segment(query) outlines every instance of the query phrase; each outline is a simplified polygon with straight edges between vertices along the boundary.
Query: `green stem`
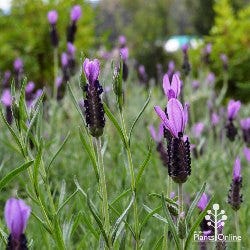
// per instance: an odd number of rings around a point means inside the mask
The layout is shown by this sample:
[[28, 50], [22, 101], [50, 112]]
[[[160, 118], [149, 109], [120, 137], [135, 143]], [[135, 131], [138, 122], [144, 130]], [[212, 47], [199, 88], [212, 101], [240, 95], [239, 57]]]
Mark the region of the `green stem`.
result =
[[[240, 235], [239, 222], [238, 212], [236, 210], [235, 212], [235, 217], [234, 215], [235, 223], [236, 235], [239, 236]], [[237, 250], [240, 250], [241, 248], [241, 241], [237, 241]]]
[[[107, 192], [105, 175], [105, 171], [104, 166], [102, 152], [101, 153], [102, 147], [101, 142], [101, 138], [99, 137], [100, 138], [96, 138], [96, 145], [98, 161], [99, 170], [100, 182], [100, 189], [102, 197], [102, 214], [104, 223], [104, 227], [105, 231], [108, 235], [109, 241], [110, 241], [109, 232], [110, 234], [110, 228], [109, 213], [109, 209]], [[111, 246], [111, 242], [109, 242], [110, 245], [107, 247], [111, 247]]]
[[120, 109], [120, 116], [122, 128], [126, 142], [126, 144], [125, 148], [127, 156], [129, 169], [131, 178], [131, 188], [135, 195], [135, 201], [133, 205], [134, 214], [135, 228], [135, 239], [136, 249], [139, 249], [140, 242], [139, 235], [139, 220], [138, 216], [137, 199], [136, 185], [135, 180], [135, 176], [133, 162], [130, 147], [128, 143], [128, 137], [126, 129], [125, 122], [123, 114], [123, 113]]
[[[179, 183], [178, 186], [178, 195], [179, 207], [178, 216], [180, 220], [181, 214], [183, 211], [183, 183]], [[182, 244], [180, 245], [182, 245], [182, 249], [184, 249], [185, 242], [184, 239], [181, 239]]]

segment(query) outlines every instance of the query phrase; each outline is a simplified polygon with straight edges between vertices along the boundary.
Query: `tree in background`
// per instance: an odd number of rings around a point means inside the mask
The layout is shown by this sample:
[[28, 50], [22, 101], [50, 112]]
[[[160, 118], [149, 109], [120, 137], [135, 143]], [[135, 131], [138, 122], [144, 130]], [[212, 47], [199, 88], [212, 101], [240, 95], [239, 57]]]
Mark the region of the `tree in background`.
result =
[[72, 6], [79, 3], [82, 7], [83, 15], [79, 21], [75, 44], [79, 54], [82, 50], [86, 54], [93, 46], [95, 41], [94, 32], [94, 12], [92, 6], [84, 1], [69, 1], [65, 0], [51, 1], [46, 1], [38, 0], [34, 1], [30, 0], [12, 0], [11, 5], [11, 9], [9, 14], [0, 13], [0, 23], [1, 29], [0, 44], [1, 48], [0, 53], [0, 66], [1, 72], [13, 68], [13, 62], [16, 57], [21, 57], [24, 62], [24, 70], [28, 80], [33, 80], [36, 84], [40, 86], [48, 84], [53, 84], [53, 56], [52, 47], [50, 43], [49, 30], [49, 24], [47, 18], [47, 14], [49, 10], [54, 9], [58, 11], [58, 27], [60, 43], [59, 44], [59, 53], [60, 53], [66, 50], [66, 28], [70, 21], [70, 11]]

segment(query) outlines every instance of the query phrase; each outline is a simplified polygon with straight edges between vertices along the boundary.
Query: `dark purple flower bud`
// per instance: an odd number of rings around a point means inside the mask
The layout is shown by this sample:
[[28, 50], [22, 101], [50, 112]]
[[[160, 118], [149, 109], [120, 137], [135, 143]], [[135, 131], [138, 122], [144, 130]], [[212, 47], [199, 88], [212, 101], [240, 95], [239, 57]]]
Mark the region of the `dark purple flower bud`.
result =
[[241, 102], [239, 101], [230, 100], [227, 107], [227, 112], [228, 120], [234, 120], [236, 117], [239, 111], [241, 106]]
[[100, 71], [100, 65], [99, 60], [95, 59], [92, 61], [91, 61], [87, 58], [86, 58], [83, 64], [83, 70], [87, 79], [89, 83], [90, 84], [94, 84], [96, 80], [98, 80], [99, 75]]
[[25, 90], [26, 94], [30, 94], [34, 91], [35, 87], [35, 83], [33, 81], [29, 81], [26, 86]]
[[247, 145], [250, 145], [250, 116], [249, 118], [243, 119], [240, 121], [240, 124], [242, 129], [243, 135], [243, 139]]
[[4, 89], [1, 97], [1, 101], [5, 107], [10, 107], [12, 104], [12, 98], [11, 93], [9, 89]]
[[232, 120], [229, 120], [226, 125], [225, 127], [226, 129], [226, 135], [230, 141], [234, 141], [236, 136], [238, 132], [237, 133], [237, 129], [234, 124]]
[[125, 36], [124, 35], [120, 35], [118, 39], [119, 45], [121, 48], [124, 47], [125, 47], [127, 41]]
[[192, 128], [192, 134], [193, 134], [195, 138], [200, 138], [201, 135], [205, 127], [204, 123], [200, 122], [199, 122], [195, 124], [194, 124]]
[[101, 95], [103, 91], [102, 87], [99, 83], [98, 79], [100, 71], [100, 65], [98, 60], [96, 59], [92, 61], [91, 61], [87, 58], [85, 60], [83, 64], [83, 70], [88, 81], [88, 82], [85, 86], [86, 97], [84, 101], [84, 103], [86, 123], [89, 129], [90, 133], [93, 137], [98, 137], [102, 135], [105, 124], [104, 110], [100, 95]]
[[234, 164], [233, 174], [233, 178], [231, 184], [228, 196], [228, 202], [231, 206], [233, 209], [237, 211], [239, 209], [242, 202], [242, 194], [240, 194], [240, 193], [242, 186], [241, 167], [241, 165], [239, 157], [237, 157]]
[[203, 193], [198, 203], [197, 202], [197, 206], [201, 211], [205, 210], [205, 209], [207, 205], [209, 200], [207, 195], [204, 193]]
[[186, 44], [182, 46], [183, 56], [183, 62], [182, 67], [183, 71], [186, 76], [188, 75], [191, 69], [188, 56], [188, 48], [189, 48], [188, 44]]
[[13, 65], [14, 66], [14, 70], [17, 72], [21, 72], [23, 69], [23, 62], [21, 58], [16, 58]]
[[82, 14], [81, 6], [80, 5], [77, 5], [73, 6], [71, 10], [70, 17], [72, 22], [75, 22], [79, 20]]
[[31, 208], [25, 204], [26, 203], [22, 200], [13, 198], [10, 198], [6, 203], [4, 213], [5, 220], [8, 228], [10, 232], [10, 236], [9, 236], [7, 249], [15, 249], [22, 250], [27, 249], [26, 243], [27, 244], [26, 238], [24, 234], [28, 220], [29, 216], [30, 216]]
[[250, 162], [250, 148], [244, 147], [243, 152], [245, 157], [248, 162]]
[[173, 75], [171, 85], [170, 82], [168, 74], [165, 74], [163, 78], [163, 88], [165, 95], [168, 99], [169, 101], [172, 98], [178, 98], [180, 94], [181, 90], [181, 82], [177, 74], [175, 74]]
[[55, 25], [57, 22], [58, 18], [58, 14], [56, 10], [52, 10], [48, 12], [47, 16], [48, 20], [51, 25]]

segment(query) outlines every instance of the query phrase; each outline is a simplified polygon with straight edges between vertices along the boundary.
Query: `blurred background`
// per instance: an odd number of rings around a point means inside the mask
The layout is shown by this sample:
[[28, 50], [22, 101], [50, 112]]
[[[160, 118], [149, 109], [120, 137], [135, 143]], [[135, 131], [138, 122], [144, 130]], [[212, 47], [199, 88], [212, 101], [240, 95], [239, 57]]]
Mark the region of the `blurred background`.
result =
[[163, 71], [167, 72], [169, 60], [174, 60], [177, 70], [181, 65], [182, 61], [181, 46], [188, 42], [191, 46], [190, 57], [193, 77], [195, 77], [201, 64], [201, 59], [204, 48], [208, 42], [212, 44], [210, 67], [217, 76], [217, 88], [221, 86], [223, 66], [220, 57], [224, 53], [228, 59], [229, 89], [228, 94], [247, 102], [250, 91], [249, 67], [250, 59], [250, 0], [244, 0], [116, 0], [72, 1], [64, 0], [0, 0], [0, 26], [1, 30], [0, 41], [0, 70], [2, 79], [5, 71], [13, 69], [13, 61], [18, 57], [22, 58], [24, 65], [24, 72], [27, 78], [35, 82], [38, 87], [46, 85], [53, 85], [53, 49], [50, 42], [48, 21], [47, 16], [48, 11], [53, 9], [57, 10], [59, 15], [57, 25], [59, 36], [59, 54], [66, 50], [66, 28], [70, 21], [69, 17], [71, 7], [76, 4], [81, 5], [83, 14], [78, 24], [75, 45], [77, 49], [78, 64], [80, 64], [80, 56], [101, 57], [106, 58], [117, 44], [117, 40], [120, 35], [126, 36], [129, 49], [129, 57], [133, 59], [133, 65], [144, 65], [149, 79], [157, 79], [157, 66], [161, 65]]

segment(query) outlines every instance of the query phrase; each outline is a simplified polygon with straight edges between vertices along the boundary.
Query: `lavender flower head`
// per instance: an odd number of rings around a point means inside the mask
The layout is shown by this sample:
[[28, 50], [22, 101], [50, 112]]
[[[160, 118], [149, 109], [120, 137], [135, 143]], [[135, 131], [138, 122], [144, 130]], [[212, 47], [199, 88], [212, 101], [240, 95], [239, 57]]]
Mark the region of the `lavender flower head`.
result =
[[207, 193], [203, 193], [198, 203], [197, 202], [197, 206], [201, 211], [205, 210], [205, 209], [207, 205], [209, 200], [207, 195], [205, 194]]
[[33, 92], [35, 88], [35, 83], [33, 81], [29, 81], [26, 86], [25, 90], [26, 94], [29, 94]]
[[124, 35], [120, 35], [118, 38], [118, 41], [121, 48], [124, 47], [125, 47], [127, 41], [125, 36]]
[[155, 142], [159, 142], [157, 143], [161, 142], [161, 141], [163, 138], [163, 132], [164, 128], [162, 122], [159, 126], [158, 130], [158, 134], [156, 131], [153, 125], [150, 125], [149, 127], [150, 133]]
[[250, 148], [244, 147], [243, 152], [245, 157], [248, 162], [250, 162]]
[[87, 58], [84, 62], [83, 65], [83, 69], [87, 79], [88, 79], [89, 83], [92, 84], [98, 79], [100, 71], [100, 65], [99, 60], [95, 59], [92, 61]]
[[227, 107], [227, 112], [228, 120], [232, 120], [231, 121], [235, 119], [238, 113], [241, 106], [241, 102], [239, 101], [230, 100]]
[[168, 74], [165, 74], [163, 78], [163, 89], [165, 94], [169, 101], [172, 98], [178, 98], [180, 94], [181, 90], [181, 82], [179, 76], [176, 74], [173, 75], [171, 85], [170, 82]]
[[77, 5], [73, 6], [71, 10], [70, 17], [72, 22], [75, 22], [79, 20], [82, 14], [81, 6], [80, 5]]
[[199, 138], [201, 135], [203, 131], [205, 126], [204, 123], [200, 122], [199, 122], [195, 124], [194, 124], [192, 128], [192, 134], [193, 134], [195, 138]]
[[16, 58], [13, 65], [14, 66], [14, 70], [17, 72], [21, 72], [23, 68], [23, 62], [21, 58]]
[[67, 45], [67, 53], [72, 57], [76, 56], [75, 55], [76, 48], [75, 47], [73, 44], [74, 43], [68, 42]]
[[47, 16], [48, 20], [51, 25], [55, 25], [58, 19], [58, 14], [56, 10], [52, 10], [48, 12]]
[[129, 56], [129, 51], [128, 47], [124, 47], [120, 49], [120, 54], [123, 61], [126, 62]]
[[1, 97], [1, 101], [5, 107], [10, 107], [12, 104], [12, 98], [11, 93], [9, 89], [4, 89]]
[[63, 81], [63, 78], [60, 76], [59, 75], [56, 79], [56, 82], [55, 83], [57, 88], [58, 88], [62, 85]]
[[[5, 219], [6, 223], [11, 235], [15, 240], [19, 241], [22, 234], [24, 234], [31, 211], [31, 208], [27, 205], [26, 205], [24, 201], [20, 199], [11, 198], [9, 199], [8, 199], [5, 205], [4, 214]], [[17, 248], [12, 248], [15, 249]]]
[[211, 122], [213, 126], [215, 126], [219, 123], [220, 119], [219, 115], [217, 113], [213, 112], [211, 116]]
[[250, 117], [249, 117], [245, 119], [242, 119], [240, 122], [241, 127], [243, 130], [247, 130], [250, 129]]
[[215, 82], [215, 76], [213, 72], [209, 72], [209, 74], [207, 76], [206, 81], [208, 85], [213, 86]]

